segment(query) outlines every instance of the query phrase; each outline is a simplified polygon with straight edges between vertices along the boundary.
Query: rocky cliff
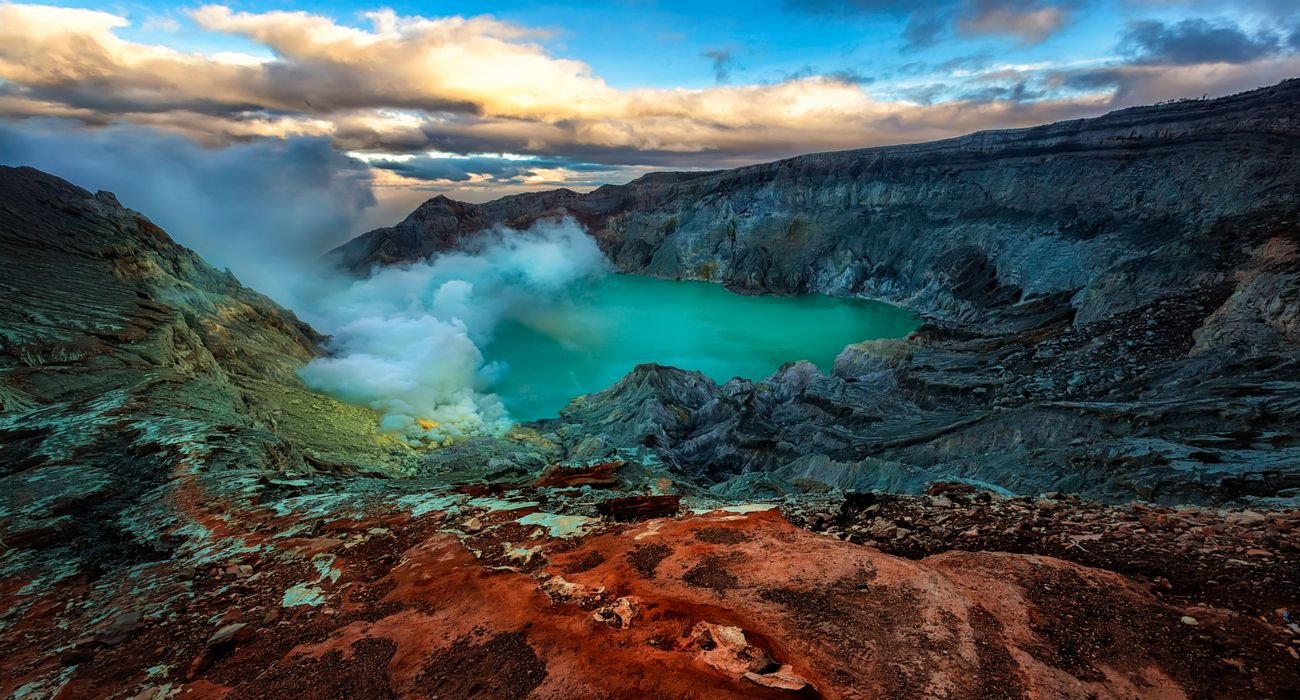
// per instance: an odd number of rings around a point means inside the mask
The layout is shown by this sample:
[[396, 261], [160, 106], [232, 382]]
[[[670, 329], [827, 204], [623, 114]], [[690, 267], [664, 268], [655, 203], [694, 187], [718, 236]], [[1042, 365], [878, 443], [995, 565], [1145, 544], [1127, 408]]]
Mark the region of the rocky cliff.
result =
[[373, 414], [308, 392], [295, 377], [296, 368], [318, 354], [319, 335], [286, 311], [176, 243], [141, 214], [121, 207], [111, 193], [91, 193], [31, 168], [0, 168], [0, 437], [0, 517], [7, 545], [53, 542], [76, 550], [67, 556], [97, 563], [138, 556], [140, 549], [166, 551], [169, 543], [138, 530], [147, 509], [182, 481], [230, 471], [283, 477], [356, 465], [375, 467], [396, 463], [405, 450], [375, 436]]
[[939, 142], [810, 155], [727, 171], [653, 174], [622, 186], [605, 186], [584, 195], [565, 190], [511, 196], [476, 206], [434, 197], [397, 226], [364, 234], [335, 251], [353, 269], [422, 258], [457, 245], [462, 238], [495, 223], [518, 228], [540, 217], [569, 214], [587, 226], [606, 252], [624, 270], [672, 278], [707, 279], [748, 292], [860, 294], [891, 300], [950, 319], [980, 316], [977, 312], [1058, 293], [1080, 294], [1073, 302], [1083, 322], [1130, 308], [1174, 287], [1197, 286], [1221, 274], [1211, 253], [1241, 254], [1235, 248], [1259, 237], [1236, 225], [1227, 242], [1220, 223], [1289, 221], [1296, 205], [1300, 86], [1299, 80], [1231, 97], [1128, 109], [1099, 117], [1024, 129], [984, 132]]
[[886, 299], [920, 312], [929, 322], [905, 342], [848, 347], [830, 377], [797, 363], [764, 382], [734, 381], [723, 386], [672, 368], [645, 367], [607, 391], [584, 398], [548, 427], [575, 453], [650, 444], [665, 462], [736, 495], [797, 490], [796, 483], [845, 488], [881, 487], [916, 492], [933, 478], [968, 478], [1023, 492], [1067, 489], [1099, 498], [1218, 502], [1249, 496], [1294, 498], [1300, 485], [1300, 364], [1300, 79], [1236, 96], [1129, 109], [1096, 118], [1016, 130], [985, 132], [934, 143], [812, 155], [727, 171], [659, 174], [581, 194], [563, 190], [514, 196], [479, 205], [432, 198], [398, 226], [365, 234], [335, 251], [342, 264], [361, 274], [374, 265], [418, 259], [451, 248], [489, 226], [523, 227], [540, 218], [571, 215], [625, 272], [711, 280], [743, 293], [825, 293]]

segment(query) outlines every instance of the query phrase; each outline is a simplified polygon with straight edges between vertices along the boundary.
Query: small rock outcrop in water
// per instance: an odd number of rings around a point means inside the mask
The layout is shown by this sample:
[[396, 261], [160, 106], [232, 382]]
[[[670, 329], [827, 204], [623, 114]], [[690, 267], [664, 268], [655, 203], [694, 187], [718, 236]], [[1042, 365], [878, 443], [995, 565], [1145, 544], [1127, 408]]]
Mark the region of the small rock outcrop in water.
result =
[[[106, 193], [92, 194], [34, 169], [0, 168], [0, 696], [185, 698], [983, 697], [1293, 697], [1300, 689], [1300, 511], [1283, 507], [1293, 477], [1295, 225], [1216, 221], [1235, 251], [1169, 293], [1081, 322], [1080, 296], [1062, 291], [1006, 303], [985, 301], [931, 322], [911, 338], [850, 346], [830, 376], [795, 362], [766, 381], [717, 383], [691, 371], [644, 365], [606, 391], [577, 399], [557, 419], [434, 451], [418, 451], [376, 435], [377, 415], [307, 391], [293, 371], [318, 352], [318, 335], [285, 311], [204, 262]], [[1053, 484], [1116, 500], [1146, 491], [1163, 500], [1251, 500], [1251, 507], [1112, 506], [1055, 493], [1014, 497]], [[947, 285], [965, 295], [986, 267], [963, 263]], [[1279, 131], [1274, 154], [1285, 163], [1295, 138]], [[928, 495], [869, 494], [871, 485]], [[1195, 105], [1213, 115], [1243, 103]]]
[[673, 368], [640, 368], [614, 388], [587, 397], [541, 429], [555, 433], [575, 455], [597, 457], [590, 449], [648, 445], [665, 461], [733, 496], [791, 493], [802, 488], [881, 488], [919, 493], [934, 478], [967, 478], [1026, 493], [1063, 489], [1113, 501], [1224, 502], [1244, 497], [1296, 497], [1300, 483], [1300, 197], [1300, 79], [1231, 97], [1129, 109], [1096, 118], [1025, 129], [979, 133], [934, 143], [812, 155], [727, 171], [659, 174], [582, 194], [564, 190], [512, 196], [479, 205], [432, 199], [399, 225], [360, 236], [335, 252], [354, 271], [447, 250], [491, 224], [522, 228], [541, 218], [570, 215], [587, 226], [604, 251], [624, 270], [665, 277], [712, 280], [746, 293], [866, 294], [920, 311], [927, 322], [905, 342], [868, 343], [846, 349], [829, 377], [796, 363], [763, 382], [736, 381], [720, 386]]

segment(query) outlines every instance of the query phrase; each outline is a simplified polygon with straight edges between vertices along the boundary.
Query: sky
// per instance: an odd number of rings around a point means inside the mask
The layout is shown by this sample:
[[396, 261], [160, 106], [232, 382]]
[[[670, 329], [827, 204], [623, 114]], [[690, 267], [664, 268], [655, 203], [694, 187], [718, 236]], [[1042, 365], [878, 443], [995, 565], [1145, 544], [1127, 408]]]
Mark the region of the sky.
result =
[[1095, 115], [1131, 105], [1229, 94], [1300, 76], [1300, 0], [749, 0], [745, 2], [633, 0], [603, 3], [473, 2], [237, 2], [203, 5], [145, 1], [72, 2], [45, 5], [0, 2], [0, 163], [35, 165], [92, 189], [110, 189], [220, 265], [248, 254], [253, 241], [306, 252], [330, 247], [357, 233], [394, 222], [435, 193], [475, 202], [527, 190], [623, 183], [654, 170], [733, 167], [802, 153], [914, 142]]

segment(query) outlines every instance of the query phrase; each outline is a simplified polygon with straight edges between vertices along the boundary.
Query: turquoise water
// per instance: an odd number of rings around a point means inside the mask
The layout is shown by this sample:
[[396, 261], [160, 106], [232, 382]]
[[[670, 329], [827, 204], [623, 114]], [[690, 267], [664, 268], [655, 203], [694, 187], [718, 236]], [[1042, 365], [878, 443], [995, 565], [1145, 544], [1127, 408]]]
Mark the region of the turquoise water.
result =
[[489, 388], [500, 396], [515, 420], [525, 421], [555, 416], [573, 397], [607, 388], [639, 364], [650, 362], [698, 371], [720, 382], [739, 376], [752, 379], [766, 378], [785, 362], [808, 359], [827, 372], [843, 347], [863, 340], [904, 336], [918, 325], [911, 313], [882, 303], [814, 295], [796, 297], [740, 296], [711, 283], [664, 280], [628, 275], [611, 275], [577, 289], [569, 301], [505, 320], [484, 350], [487, 361], [506, 364], [506, 374]]

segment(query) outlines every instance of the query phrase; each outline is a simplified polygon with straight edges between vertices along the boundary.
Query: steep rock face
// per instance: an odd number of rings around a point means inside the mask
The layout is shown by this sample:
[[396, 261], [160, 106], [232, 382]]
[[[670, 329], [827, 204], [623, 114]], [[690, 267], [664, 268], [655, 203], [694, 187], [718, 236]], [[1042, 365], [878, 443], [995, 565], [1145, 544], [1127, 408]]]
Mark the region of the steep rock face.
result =
[[[28, 168], [0, 168], [0, 521], [7, 543], [78, 545], [71, 559], [101, 566], [110, 561], [166, 550], [172, 544], [137, 529], [142, 509], [157, 508], [187, 481], [240, 470], [247, 474], [301, 474], [340, 463], [382, 466], [400, 458], [373, 435], [374, 414], [308, 392], [295, 377], [296, 368], [318, 354], [319, 334], [267, 298], [240, 285], [231, 274], [214, 269], [138, 213], [121, 207], [111, 193], [92, 194], [56, 178]], [[58, 557], [49, 553], [43, 560], [54, 567]]]
[[[933, 479], [965, 478], [1027, 493], [1062, 489], [1118, 501], [1136, 497], [1173, 502], [1221, 502], [1247, 497], [1296, 497], [1300, 492], [1300, 356], [1300, 79], [1232, 97], [1130, 109], [1097, 118], [1017, 130], [986, 132], [934, 143], [812, 155], [727, 171], [659, 174], [584, 194], [560, 191], [510, 197], [480, 205], [456, 205], [463, 215], [404, 221], [402, 241], [383, 231], [361, 236], [339, 251], [354, 270], [446, 250], [485, 225], [521, 227], [542, 217], [573, 216], [623, 270], [651, 275], [712, 280], [744, 293], [826, 292], [889, 299], [924, 313], [928, 322], [904, 342], [849, 347], [828, 377], [803, 364], [784, 369], [765, 382], [734, 381], [721, 386], [663, 368], [640, 368], [620, 385], [585, 398], [545, 425], [578, 457], [641, 444], [669, 463], [729, 494], [786, 493], [813, 479], [824, 488], [881, 488], [917, 492]], [[425, 205], [452, 212], [446, 200]]]

